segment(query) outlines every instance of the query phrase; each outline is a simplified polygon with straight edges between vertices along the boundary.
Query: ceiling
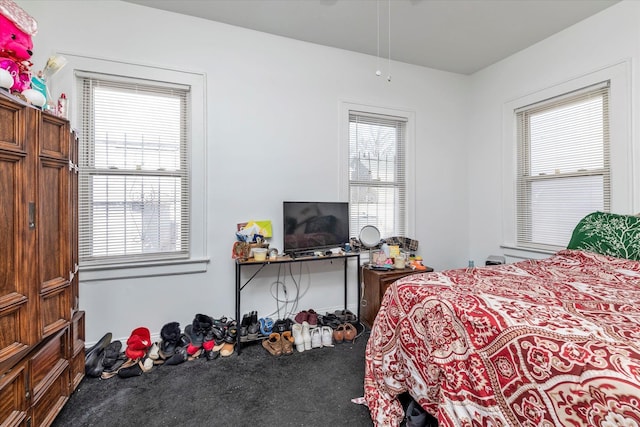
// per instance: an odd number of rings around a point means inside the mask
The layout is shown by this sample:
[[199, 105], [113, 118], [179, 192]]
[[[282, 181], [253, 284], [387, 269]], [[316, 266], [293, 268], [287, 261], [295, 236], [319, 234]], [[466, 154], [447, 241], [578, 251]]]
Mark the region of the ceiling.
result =
[[[463, 74], [471, 74], [542, 40], [618, 2], [620, 0], [128, 0], [128, 2], [309, 42], [377, 56], [386, 61], [390, 55], [392, 60]], [[392, 28], [389, 32], [389, 15]]]

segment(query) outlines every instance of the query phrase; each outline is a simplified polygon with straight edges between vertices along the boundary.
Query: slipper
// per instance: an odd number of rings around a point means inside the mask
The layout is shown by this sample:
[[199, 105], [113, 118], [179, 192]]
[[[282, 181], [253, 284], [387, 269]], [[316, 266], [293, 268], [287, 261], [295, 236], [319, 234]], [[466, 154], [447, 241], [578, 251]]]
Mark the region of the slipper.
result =
[[259, 319], [260, 325], [260, 330], [261, 334], [265, 336], [269, 336], [271, 334], [273, 326], [274, 321], [270, 318], [261, 318]]

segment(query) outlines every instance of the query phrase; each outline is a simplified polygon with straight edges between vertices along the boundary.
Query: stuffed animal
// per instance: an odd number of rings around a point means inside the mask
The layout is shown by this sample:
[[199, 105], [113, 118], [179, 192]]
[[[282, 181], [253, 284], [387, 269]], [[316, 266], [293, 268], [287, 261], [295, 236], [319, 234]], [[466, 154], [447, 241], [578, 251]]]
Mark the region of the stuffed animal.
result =
[[32, 38], [37, 32], [37, 22], [12, 0], [0, 0], [0, 67], [10, 72], [14, 80], [11, 90], [17, 92], [21, 92], [26, 89], [30, 88], [31, 73], [30, 68], [32, 65], [30, 59], [32, 55], [33, 43]]

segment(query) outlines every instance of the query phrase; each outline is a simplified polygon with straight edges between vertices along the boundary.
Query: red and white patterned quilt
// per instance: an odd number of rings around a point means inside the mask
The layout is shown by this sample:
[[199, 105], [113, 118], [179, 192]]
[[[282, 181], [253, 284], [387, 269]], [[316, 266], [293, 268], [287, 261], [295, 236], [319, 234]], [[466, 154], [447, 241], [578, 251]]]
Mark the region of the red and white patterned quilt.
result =
[[387, 291], [371, 332], [366, 351], [365, 398], [375, 426], [398, 426], [404, 414], [397, 396], [406, 391], [437, 419], [440, 426], [640, 426], [640, 262], [572, 250], [564, 250], [547, 259], [490, 267], [462, 269], [408, 276], [395, 282]]

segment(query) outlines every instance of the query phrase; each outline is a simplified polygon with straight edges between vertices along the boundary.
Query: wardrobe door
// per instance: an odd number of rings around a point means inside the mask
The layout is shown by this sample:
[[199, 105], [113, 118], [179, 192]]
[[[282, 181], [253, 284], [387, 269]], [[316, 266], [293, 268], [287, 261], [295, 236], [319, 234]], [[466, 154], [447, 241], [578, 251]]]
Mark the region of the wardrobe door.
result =
[[70, 175], [70, 201], [69, 201], [71, 221], [71, 266], [72, 270], [71, 279], [71, 308], [74, 313], [79, 310], [79, 278], [78, 274], [79, 264], [79, 232], [78, 225], [79, 221], [78, 202], [78, 176], [79, 172], [78, 159], [78, 146], [79, 142], [76, 132], [71, 132], [69, 136], [71, 166]]
[[67, 326], [71, 319], [71, 295], [70, 276], [73, 271], [71, 258], [72, 254], [72, 233], [71, 226], [73, 219], [70, 207], [70, 178], [71, 171], [69, 159], [69, 127], [67, 122], [54, 116], [41, 113], [39, 137], [38, 164], [38, 261], [36, 268], [38, 272], [39, 310], [42, 336], [46, 337]]
[[36, 231], [34, 225], [36, 194], [31, 181], [35, 175], [29, 152], [32, 148], [33, 140], [27, 140], [28, 126], [35, 126], [31, 109], [25, 106], [0, 98], [0, 198], [0, 278], [0, 373], [17, 361], [37, 340], [37, 332], [30, 320], [36, 311], [33, 305], [34, 295], [34, 273], [25, 268], [30, 265], [36, 241]]

